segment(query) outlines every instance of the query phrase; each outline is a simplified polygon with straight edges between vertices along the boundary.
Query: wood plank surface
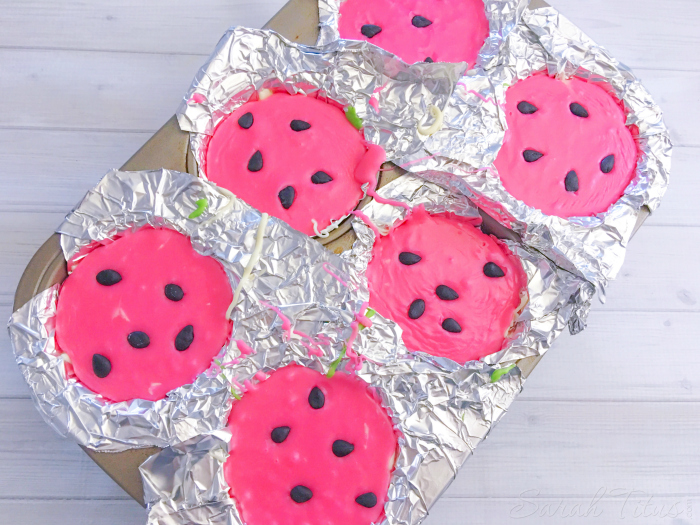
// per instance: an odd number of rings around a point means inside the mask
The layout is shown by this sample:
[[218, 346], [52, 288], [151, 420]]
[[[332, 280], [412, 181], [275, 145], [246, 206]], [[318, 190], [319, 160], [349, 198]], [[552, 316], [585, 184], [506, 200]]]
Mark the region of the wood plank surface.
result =
[[[567, 523], [688, 525], [700, 521], [700, 393], [698, 341], [700, 337], [700, 214], [698, 210], [700, 150], [700, 3], [696, 0], [550, 0], [555, 7], [637, 72], [663, 109], [675, 143], [671, 188], [663, 203], [631, 243], [621, 277], [609, 287], [606, 305], [595, 304], [585, 333], [561, 338], [530, 377], [521, 396], [470, 460], [425, 523], [429, 525]], [[262, 26], [283, 4], [285, 0], [0, 0], [0, 263], [0, 312], [9, 317], [15, 285], [31, 256], [85, 192], [111, 168], [119, 166], [172, 115], [192, 78], [228, 25]], [[36, 413], [12, 355], [6, 330], [0, 339], [0, 524], [144, 524], [145, 512], [123, 492], [74, 444], [57, 436]]]
[[[149, 53], [96, 52], [64, 50], [0, 49], [0, 63], [5, 63], [14, 74], [0, 76], [0, 91], [14, 104], [8, 105], [0, 116], [0, 129], [45, 129], [132, 131], [155, 131], [172, 115], [204, 59], [197, 55], [168, 55]], [[671, 71], [650, 69], [639, 72], [644, 84], [662, 107], [674, 141], [678, 145], [700, 147], [700, 140], [697, 136], [696, 124], [700, 118], [700, 71]]]

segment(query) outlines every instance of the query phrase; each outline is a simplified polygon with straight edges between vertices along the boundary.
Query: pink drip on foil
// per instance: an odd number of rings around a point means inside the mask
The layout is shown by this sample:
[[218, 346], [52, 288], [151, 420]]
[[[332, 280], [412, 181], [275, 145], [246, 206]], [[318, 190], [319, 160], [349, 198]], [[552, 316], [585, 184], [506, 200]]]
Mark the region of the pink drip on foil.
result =
[[387, 199], [382, 197], [378, 195], [376, 191], [372, 189], [367, 189], [367, 195], [371, 196], [375, 200], [381, 204], [385, 204], [404, 208], [408, 213], [410, 215], [412, 208], [406, 203], [391, 199]]
[[[300, 333], [302, 332], [295, 331], [294, 333], [303, 338], [298, 342], [307, 350], [309, 355], [314, 356], [322, 356], [323, 354], [322, 350], [311, 341], [311, 339], [305, 334]], [[304, 339], [307, 339], [312, 342], [307, 342]]]
[[364, 302], [361, 306], [359, 311], [355, 317], [358, 322], [363, 326], [368, 328], [372, 326], [373, 322], [369, 318], [362, 314], [363, 311], [366, 312], [368, 308], [369, 304], [368, 302]]
[[377, 238], [381, 235], [379, 229], [372, 222], [367, 215], [362, 212], [358, 210], [356, 210], [350, 213], [360, 218], [374, 233]]
[[316, 335], [318, 336], [317, 337], [322, 344], [328, 344], [328, 345], [332, 344], [332, 342], [330, 338], [324, 334], [320, 333]]
[[287, 340], [291, 341], [294, 335], [298, 335], [301, 339], [300, 343], [306, 348], [310, 355], [320, 356], [324, 354], [321, 349], [314, 343], [312, 338], [303, 332], [293, 329], [291, 321], [280, 310], [280, 309], [268, 303], [262, 302], [263, 306], [270, 309], [276, 313], [282, 321], [282, 329], [287, 332]]
[[351, 363], [351, 368], [356, 371], [361, 369], [364, 358], [353, 350], [353, 346], [359, 332], [359, 325], [358, 321], [353, 321], [351, 324], [352, 331], [350, 336], [347, 341], [346, 346], [346, 356], [350, 359]]
[[240, 340], [236, 340], [235, 342], [242, 356], [243, 355], [251, 355], [255, 353], [255, 351], [248, 345], [244, 342]]
[[264, 307], [268, 308], [273, 311], [278, 315], [282, 322], [282, 329], [287, 332], [288, 336], [288, 340], [291, 340], [293, 333], [292, 324], [289, 318], [284, 315], [279, 308], [275, 307], [275, 306], [265, 302], [260, 302]]
[[245, 392], [246, 390], [244, 386], [239, 383], [236, 379], [231, 379], [231, 383], [241, 394]]
[[190, 99], [190, 103], [191, 102], [198, 104], [201, 104], [207, 101], [206, 97], [202, 94], [198, 93], [194, 93]]
[[259, 381], [265, 381], [267, 378], [266, 374], [264, 372], [260, 371], [259, 371], [253, 376]]
[[331, 267], [330, 263], [326, 262], [325, 261], [322, 265], [323, 270], [338, 281], [340, 284], [347, 288], [349, 287], [349, 284], [339, 276], [333, 271], [328, 268]]

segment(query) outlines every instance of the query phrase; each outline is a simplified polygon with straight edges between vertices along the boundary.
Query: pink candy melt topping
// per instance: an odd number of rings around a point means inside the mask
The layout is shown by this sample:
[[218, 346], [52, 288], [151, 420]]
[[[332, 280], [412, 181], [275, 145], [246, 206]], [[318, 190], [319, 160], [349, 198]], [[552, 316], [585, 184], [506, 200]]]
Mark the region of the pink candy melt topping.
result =
[[[489, 34], [489, 26], [483, 0], [346, 0], [340, 7], [339, 31], [342, 39], [366, 40], [395, 54], [408, 63], [422, 62], [429, 58], [436, 62], [467, 62], [470, 67], [474, 66], [479, 52]], [[368, 24], [379, 26], [382, 30], [370, 39], [362, 33], [362, 26]], [[411, 22], [415, 16], [422, 16], [433, 23], [425, 27], [417, 27]]]
[[[192, 382], [198, 374], [206, 370], [228, 339], [232, 325], [224, 316], [232, 294], [227, 276], [219, 263], [194, 251], [188, 238], [172, 230], [144, 228], [134, 233], [129, 233], [110, 244], [98, 247], [82, 260], [61, 287], [56, 317], [56, 338], [59, 348], [69, 356], [77, 378], [90, 389], [113, 401], [123, 401], [137, 398], [151, 400], [163, 399], [170, 390]], [[175, 340], [179, 332], [188, 325], [193, 325], [194, 340], [184, 352], [175, 349]], [[98, 273], [106, 269], [116, 270], [123, 280], [110, 286], [99, 284], [96, 279]], [[105, 378], [98, 377], [93, 368], [94, 354], [104, 356], [111, 364], [111, 370]], [[133, 348], [126, 337], [134, 331], [146, 332], [151, 342], [146, 348]], [[167, 284], [176, 284], [182, 288], [184, 296], [179, 302], [165, 297], [164, 289]]]
[[[274, 372], [233, 404], [228, 426], [232, 434], [229, 457], [224, 468], [225, 478], [244, 522], [248, 525], [369, 525], [381, 521], [398, 443], [392, 424], [375, 393], [358, 377], [338, 372], [330, 379], [313, 370], [291, 364]], [[300, 485], [310, 490], [313, 497], [302, 503], [295, 502], [290, 495], [292, 489]], [[333, 442], [343, 440], [353, 445], [355, 450], [343, 457], [337, 457], [333, 452]], [[320, 409], [310, 407], [309, 396], [314, 387], [320, 388], [325, 402]], [[371, 509], [355, 502], [357, 497], [372, 492], [378, 501]], [[283, 441], [278, 443], [271, 438], [272, 431], [279, 427], [289, 427], [289, 433]]]
[[[386, 237], [380, 237], [373, 248], [373, 256], [367, 271], [370, 293], [370, 304], [381, 314], [397, 322], [403, 330], [403, 341], [411, 351], [422, 351], [433, 355], [448, 357], [460, 363], [480, 358], [500, 350], [521, 301], [520, 295], [526, 286], [526, 276], [518, 259], [500, 242], [478, 230], [468, 219], [450, 214], [429, 215], [423, 207], [417, 207], [409, 219]], [[444, 300], [439, 298], [436, 291], [439, 285], [446, 285], [460, 295], [456, 300]], [[425, 312], [414, 320], [408, 314], [410, 305], [417, 299], [425, 301]], [[493, 261], [506, 275], [496, 278], [485, 275], [483, 266]], [[420, 261], [411, 265], [402, 264], [398, 259], [401, 252], [409, 252], [422, 257]], [[447, 332], [442, 325], [446, 318], [454, 319], [461, 328], [461, 333]]]
[[[278, 93], [263, 100], [246, 103], [219, 124], [208, 146], [205, 165], [208, 179], [229, 190], [254, 207], [281, 219], [305, 234], [314, 235], [313, 218], [317, 223], [319, 232], [355, 208], [363, 195], [360, 187], [365, 183], [376, 186], [376, 174], [386, 157], [383, 148], [365, 143], [362, 133], [351, 125], [340, 108], [309, 96]], [[249, 161], [258, 151], [262, 159], [262, 168], [257, 171], [249, 171]], [[303, 121], [311, 126], [307, 129], [296, 132], [291, 126], [293, 120]], [[333, 180], [315, 184], [312, 177], [318, 172], [323, 172]], [[252, 124], [246, 129], [239, 124], [239, 119], [248, 113], [252, 114]], [[286, 195], [286, 206], [279, 195]]]
[[[626, 117], [618, 102], [601, 87], [577, 78], [561, 81], [541, 73], [514, 84], [506, 93], [506, 118], [508, 127], [503, 144], [495, 164], [505, 189], [515, 197], [546, 214], [563, 217], [588, 216], [603, 212], [619, 199], [634, 176], [639, 151], [630, 130], [625, 126]], [[566, 191], [565, 179], [572, 170], [578, 179], [578, 191]], [[608, 173], [601, 171], [601, 161], [609, 155], [615, 155], [614, 169]], [[544, 156], [533, 162], [526, 162], [522, 154], [527, 149], [541, 152]], [[586, 118], [574, 115], [569, 107], [573, 103], [581, 104], [590, 115]], [[525, 101], [539, 108], [533, 114], [524, 114], [518, 110], [518, 104]]]

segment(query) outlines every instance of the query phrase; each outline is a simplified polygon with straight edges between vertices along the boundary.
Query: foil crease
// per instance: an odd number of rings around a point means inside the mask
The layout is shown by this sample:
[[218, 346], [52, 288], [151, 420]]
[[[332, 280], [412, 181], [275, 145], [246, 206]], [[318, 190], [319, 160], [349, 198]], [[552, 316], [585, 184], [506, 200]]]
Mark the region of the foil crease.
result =
[[[9, 330], [17, 362], [30, 388], [36, 405], [43, 418], [61, 435], [69, 436], [82, 445], [96, 450], [113, 452], [131, 448], [154, 446], [165, 447], [225, 426], [232, 394], [232, 373], [224, 364], [233, 361], [240, 362], [236, 370], [241, 383], [252, 377], [265, 365], [275, 365], [287, 352], [307, 356], [305, 344], [334, 359], [350, 333], [355, 310], [359, 309], [362, 286], [354, 282], [346, 263], [309, 238], [271, 217], [266, 225], [261, 256], [254, 266], [253, 277], [243, 284], [241, 298], [232, 314], [233, 327], [231, 339], [208, 370], [198, 376], [194, 382], [171, 391], [166, 398], [155, 402], [138, 399], [119, 403], [109, 402], [66, 374], [63, 355], [56, 347], [54, 333], [56, 307], [60, 285], [56, 285], [37, 295], [10, 317]], [[261, 214], [233, 196], [192, 175], [160, 170], [149, 172], [111, 172], [92, 190], [58, 228], [66, 260], [75, 265], [89, 248], [124, 231], [148, 225], [174, 229], [190, 237], [194, 248], [201, 254], [215, 257], [225, 268], [233, 290], [237, 286], [254, 250]], [[282, 328], [287, 321], [294, 328], [323, 331], [326, 337], [320, 342], [308, 342]], [[188, 218], [203, 198], [209, 205], [198, 218]], [[257, 352], [251, 355], [244, 354], [239, 347], [252, 346]]]
[[190, 144], [199, 168], [199, 175], [206, 178], [206, 152], [208, 143], [218, 124], [227, 116], [263, 89], [281, 90], [293, 94], [315, 95], [322, 99], [334, 101], [344, 107], [353, 106], [363, 123], [364, 134], [367, 141], [384, 147], [389, 161], [419, 151], [425, 137], [416, 132], [418, 124], [429, 121], [428, 110], [431, 105], [444, 109], [457, 81], [464, 74], [465, 64], [419, 64], [409, 66], [384, 50], [365, 42], [339, 40], [319, 48], [294, 43], [272, 31], [235, 27], [225, 33], [208, 61], [199, 71], [177, 112], [178, 121], [182, 130], [190, 132]]
[[[485, 13], [489, 23], [489, 34], [480, 51], [475, 66], [483, 69], [495, 60], [506, 36], [517, 24], [530, 0], [484, 0]], [[344, 0], [319, 0], [319, 34], [317, 45], [324, 46], [341, 39], [339, 33], [340, 8]]]
[[[492, 97], [466, 87], [472, 80], [468, 75], [460, 81], [448, 107], [460, 108], [467, 120], [471, 115], [484, 121], [486, 130], [482, 156], [465, 156], [458, 145], [440, 137], [439, 132], [426, 142], [424, 149], [407, 156], [398, 163], [403, 167], [427, 179], [464, 194], [495, 218], [521, 235], [524, 242], [544, 253], [562, 267], [577, 272], [603, 290], [609, 281], [616, 277], [623, 263], [627, 244], [637, 225], [648, 212], [656, 210], [668, 186], [672, 145], [660, 109], [634, 74], [550, 6], [525, 11], [519, 24], [506, 36], [499, 55], [484, 71], [490, 80]], [[544, 214], [510, 195], [502, 185], [493, 164], [501, 145], [506, 124], [503, 108], [507, 87], [541, 70], [560, 78], [578, 77], [607, 84], [624, 104], [627, 114], [627, 125], [637, 127], [639, 131], [638, 143], [641, 151], [635, 178], [626, 189], [623, 196], [605, 212], [595, 216], [564, 219]], [[498, 113], [500, 123], [495, 127], [493, 118], [487, 121], [472, 109], [479, 106], [489, 106]]]
[[[503, 348], [498, 352], [482, 358], [484, 362], [496, 367], [503, 367], [524, 358], [543, 355], [551, 346], [556, 338], [569, 326], [574, 333], [584, 329], [594, 290], [593, 286], [582, 278], [558, 267], [551, 261], [535, 250], [511, 239], [500, 239], [519, 260], [527, 277], [527, 303], [515, 321], [514, 333], [504, 344]], [[420, 178], [408, 174], [379, 189], [378, 194], [385, 199], [407, 204], [413, 207], [423, 205], [430, 214], [451, 212], [474, 220], [476, 225], [482, 222], [478, 208], [466, 198]], [[352, 223], [357, 237], [351, 251], [342, 254], [352, 265], [360, 280], [366, 283], [366, 269], [372, 257], [375, 234], [361, 219], [355, 218]], [[372, 201], [361, 210], [382, 233], [403, 221], [407, 213], [405, 208]], [[440, 366], [455, 368], [455, 364], [445, 358], [438, 358], [419, 352], [423, 359], [429, 360]], [[400, 338], [392, 342], [407, 352]], [[400, 333], [401, 329], [397, 326], [394, 331]]]

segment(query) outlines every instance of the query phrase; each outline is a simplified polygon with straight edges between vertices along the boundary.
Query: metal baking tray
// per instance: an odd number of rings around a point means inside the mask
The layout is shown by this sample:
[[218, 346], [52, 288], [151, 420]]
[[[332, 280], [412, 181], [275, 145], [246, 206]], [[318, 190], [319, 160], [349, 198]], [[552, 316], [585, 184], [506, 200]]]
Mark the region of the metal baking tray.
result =
[[[197, 175], [196, 163], [189, 147], [189, 133], [180, 130], [175, 115], [147, 141], [120, 169], [130, 171], [138, 171], [165, 168]], [[54, 233], [37, 251], [23, 273], [15, 294], [13, 309], [18, 309], [40, 292], [64, 280], [67, 276], [66, 262], [60, 247], [59, 235]], [[143, 488], [138, 468], [141, 463], [161, 449], [152, 447], [115, 453], [97, 452], [82, 448], [120, 487], [143, 506]], [[318, 32], [318, 9], [317, 0], [290, 0], [264, 27], [278, 32], [293, 41], [311, 45], [316, 43]], [[352, 247], [355, 237], [347, 220], [330, 238], [323, 240], [325, 246], [336, 254]], [[484, 230], [501, 238], [517, 239], [514, 233], [504, 228], [484, 214]], [[380, 174], [379, 187], [402, 175], [403, 171], [388, 163], [383, 168], [394, 168]], [[522, 359], [518, 364], [524, 377], [528, 377], [541, 357]], [[548, 5], [540, 0], [532, 0], [530, 7], [535, 8]], [[639, 228], [649, 213], [642, 213], [635, 230]]]

